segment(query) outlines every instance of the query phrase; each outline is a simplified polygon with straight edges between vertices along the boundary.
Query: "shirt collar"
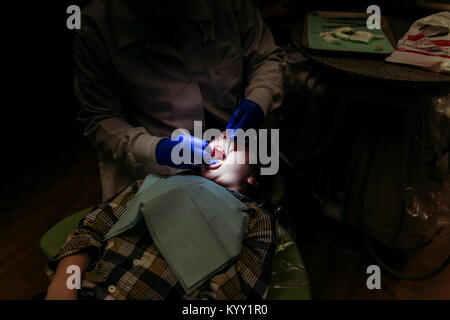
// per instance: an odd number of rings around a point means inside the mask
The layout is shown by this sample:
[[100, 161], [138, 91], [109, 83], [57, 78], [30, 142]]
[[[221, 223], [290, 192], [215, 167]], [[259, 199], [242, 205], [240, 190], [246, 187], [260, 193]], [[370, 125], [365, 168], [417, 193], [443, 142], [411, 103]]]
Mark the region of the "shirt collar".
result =
[[[110, 18], [114, 26], [119, 48], [122, 48], [140, 38], [144, 35], [145, 30], [137, 17], [135, 10], [127, 1], [121, 0], [113, 0], [107, 2], [107, 6], [110, 5], [109, 11], [111, 15]], [[188, 0], [185, 15], [188, 21], [196, 22], [200, 27], [204, 44], [210, 40], [215, 40], [215, 23], [214, 18], [209, 8], [204, 0]]]
[[188, 4], [186, 14], [188, 21], [192, 21], [198, 23], [199, 26], [202, 32], [203, 44], [207, 43], [210, 40], [215, 40], [215, 21], [210, 9], [204, 0], [188, 0], [187, 2]]
[[247, 196], [237, 191], [227, 188], [227, 190], [239, 200], [244, 203], [248, 202], [253, 204], [256, 205], [256, 202], [254, 200]]

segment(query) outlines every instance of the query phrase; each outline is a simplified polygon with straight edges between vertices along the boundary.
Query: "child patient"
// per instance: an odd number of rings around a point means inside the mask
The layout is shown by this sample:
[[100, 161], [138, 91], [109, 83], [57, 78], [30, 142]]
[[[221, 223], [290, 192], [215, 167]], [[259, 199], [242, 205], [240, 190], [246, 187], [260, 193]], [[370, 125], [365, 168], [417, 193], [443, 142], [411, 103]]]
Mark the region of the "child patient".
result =
[[[275, 221], [273, 216], [268, 212], [258, 208], [254, 195], [262, 193], [262, 184], [258, 166], [249, 164], [249, 150], [234, 143], [228, 148], [223, 135], [210, 143], [213, 157], [221, 161], [213, 165], [201, 167], [200, 172], [195, 173], [225, 188], [248, 208], [248, 231], [242, 243], [242, 249], [236, 259], [214, 274], [188, 295], [181, 285], [176, 276], [155, 244], [144, 221], [140, 221], [130, 229], [106, 240], [105, 236], [126, 212], [127, 203], [133, 199], [143, 184], [143, 180], [136, 181], [116, 196], [94, 208], [76, 227], [56, 256], [49, 262], [48, 273], [52, 280], [48, 288], [46, 299], [172, 299], [263, 299], [267, 291], [273, 254], [275, 247]], [[67, 268], [72, 265], [78, 266], [82, 273], [81, 289], [69, 289], [66, 280], [72, 275], [67, 273]]]

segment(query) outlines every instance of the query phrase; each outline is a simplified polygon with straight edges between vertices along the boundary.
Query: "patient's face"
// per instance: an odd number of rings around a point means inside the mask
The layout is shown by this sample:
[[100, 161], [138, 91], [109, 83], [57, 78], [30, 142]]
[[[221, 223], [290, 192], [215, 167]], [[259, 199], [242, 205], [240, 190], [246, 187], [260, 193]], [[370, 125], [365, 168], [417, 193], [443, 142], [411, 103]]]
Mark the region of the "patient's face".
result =
[[247, 179], [251, 176], [252, 172], [249, 162], [248, 151], [245, 147], [238, 147], [236, 143], [232, 143], [230, 148], [228, 148], [228, 142], [224, 132], [221, 137], [214, 140], [209, 144], [212, 150], [212, 155], [215, 159], [219, 160], [217, 164], [209, 166], [202, 166], [201, 173], [202, 176], [218, 184], [236, 191], [243, 192], [246, 187], [248, 186]]

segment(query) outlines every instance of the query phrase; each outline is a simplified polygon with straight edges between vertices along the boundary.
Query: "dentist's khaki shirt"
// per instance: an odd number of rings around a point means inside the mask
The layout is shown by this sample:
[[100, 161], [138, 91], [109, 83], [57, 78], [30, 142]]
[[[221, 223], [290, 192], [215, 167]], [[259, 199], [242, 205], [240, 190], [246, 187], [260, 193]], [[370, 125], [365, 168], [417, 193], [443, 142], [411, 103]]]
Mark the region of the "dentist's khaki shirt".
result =
[[250, 0], [187, 0], [188, 6], [178, 27], [169, 35], [161, 35], [157, 27], [143, 23], [125, 0], [96, 0], [83, 9], [82, 28], [77, 34], [75, 44], [75, 94], [81, 105], [78, 118], [85, 126], [85, 134], [94, 144], [99, 152], [100, 161], [99, 165], [104, 199], [108, 198], [120, 191], [133, 181], [143, 178], [149, 173], [172, 174], [180, 170], [158, 165], [155, 158], [155, 148], [161, 137], [170, 137], [174, 129], [185, 128], [193, 135], [194, 120], [204, 121], [203, 107], [227, 120], [239, 102], [244, 98], [257, 102], [266, 113], [280, 106], [282, 99], [282, 84], [283, 52], [274, 43], [271, 33], [261, 19], [256, 6]]

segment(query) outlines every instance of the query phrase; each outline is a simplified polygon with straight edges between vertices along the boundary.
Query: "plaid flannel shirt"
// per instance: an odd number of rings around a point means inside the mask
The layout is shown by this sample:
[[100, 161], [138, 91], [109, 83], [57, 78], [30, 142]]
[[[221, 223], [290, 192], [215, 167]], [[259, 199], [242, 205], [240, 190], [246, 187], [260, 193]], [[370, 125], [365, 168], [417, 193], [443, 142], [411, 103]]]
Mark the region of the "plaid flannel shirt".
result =
[[82, 287], [78, 295], [80, 299], [134, 299], [138, 300], [155, 299], [225, 299], [229, 300], [252, 299], [263, 299], [267, 291], [276, 239], [276, 222], [272, 214], [259, 208], [246, 197], [241, 194], [230, 191], [249, 208], [249, 231], [243, 243], [243, 248], [237, 260], [220, 271], [189, 296], [185, 294], [176, 277], [153, 242], [144, 221], [139, 222], [135, 227], [105, 242], [104, 236], [126, 211], [127, 202], [133, 198], [144, 181], [140, 179], [125, 189], [116, 196], [97, 206], [79, 223], [58, 253], [49, 263], [46, 273], [52, 278], [55, 272], [57, 264], [62, 258], [87, 250], [92, 254], [91, 265], [83, 276]]

